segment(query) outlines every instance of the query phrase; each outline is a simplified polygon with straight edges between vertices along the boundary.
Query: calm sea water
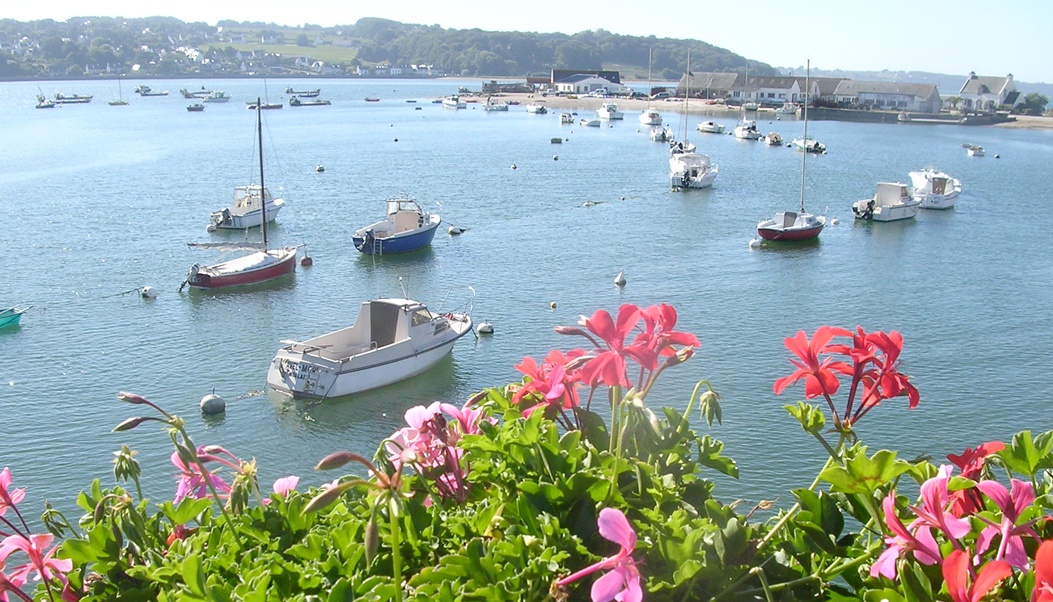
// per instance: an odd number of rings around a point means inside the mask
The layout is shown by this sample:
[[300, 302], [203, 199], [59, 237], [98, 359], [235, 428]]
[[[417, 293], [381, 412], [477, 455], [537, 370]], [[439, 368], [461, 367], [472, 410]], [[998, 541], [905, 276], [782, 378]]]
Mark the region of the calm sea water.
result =
[[[270, 81], [270, 100], [288, 85], [317, 87], [333, 106], [264, 112], [268, 186], [283, 187], [287, 204], [271, 234], [277, 244], [305, 243], [316, 264], [298, 270], [294, 280], [249, 291], [206, 294], [176, 292], [189, 265], [213, 256], [185, 247], [191, 241], [238, 239], [242, 234], [206, 234], [208, 213], [228, 205], [233, 188], [254, 178], [254, 116], [243, 103], [265, 93], [261, 80], [149, 82], [170, 97], [138, 98], [124, 82], [125, 108], [105, 104], [119, 93], [115, 82], [48, 82], [44, 90], [95, 94], [93, 104], [35, 111], [36, 83], [0, 83], [0, 214], [3, 218], [0, 305], [34, 304], [20, 328], [0, 331], [0, 466], [10, 466], [33, 515], [46, 497], [65, 510], [92, 478], [110, 479], [111, 453], [123, 442], [140, 451], [148, 495], [165, 499], [173, 490], [167, 436], [149, 426], [114, 435], [110, 428], [139, 409], [115, 401], [118, 390], [136, 391], [186, 418], [198, 444], [218, 444], [259, 461], [262, 483], [293, 473], [315, 486], [334, 477], [310, 470], [322, 456], [342, 448], [370, 454], [411, 406], [439, 399], [458, 403], [477, 390], [518, 379], [513, 367], [524, 357], [579, 345], [551, 331], [599, 308], [670, 303], [680, 312], [679, 328], [699, 334], [704, 346], [688, 364], [667, 372], [649, 403], [683, 408], [695, 382], [707, 378], [724, 397], [724, 425], [712, 430], [741, 465], [741, 480], [720, 482], [723, 497], [769, 498], [807, 484], [823, 461], [821, 451], [780, 408], [803, 397], [800, 388], [774, 397], [771, 382], [791, 371], [782, 338], [825, 324], [903, 332], [903, 367], [921, 390], [921, 405], [911, 412], [899, 401], [873, 411], [859, 427], [866, 443], [937, 457], [1024, 429], [1048, 430], [1051, 387], [1045, 373], [1053, 352], [1049, 233], [1053, 139], [1050, 133], [963, 127], [812, 122], [808, 128], [831, 152], [809, 160], [806, 205], [841, 220], [811, 246], [749, 249], [757, 221], [798, 204], [801, 156], [790, 150], [695, 133], [690, 136], [721, 168], [713, 190], [669, 193], [666, 149], [649, 141], [633, 112], [622, 122], [598, 129], [559, 125], [556, 115], [445, 110], [429, 101], [471, 81]], [[451, 287], [475, 287], [475, 317], [495, 324], [494, 337], [461, 339], [450, 358], [427, 374], [381, 391], [307, 405], [265, 392], [265, 371], [281, 340], [320, 334], [351, 324], [363, 300], [400, 294], [399, 277], [411, 297], [436, 305]], [[441, 233], [428, 251], [373, 260], [353, 250], [351, 232], [382, 217], [384, 198], [410, 194], [468, 232], [457, 238]], [[849, 204], [873, 194], [877, 181], [907, 181], [908, 171], [935, 165], [963, 181], [964, 192], [951, 212], [924, 212], [908, 223], [856, 224]], [[192, 115], [176, 90], [203, 85], [227, 91], [235, 100]], [[225, 416], [206, 420], [197, 412], [200, 398], [214, 389], [229, 401]], [[800, 122], [760, 122], [789, 139], [800, 134]], [[144, 285], [161, 291], [153, 302], [120, 293]], [[967, 158], [962, 142], [983, 144], [987, 158]], [[623, 268], [629, 284], [621, 291], [611, 281]], [[658, 106], [676, 127], [676, 104]]]

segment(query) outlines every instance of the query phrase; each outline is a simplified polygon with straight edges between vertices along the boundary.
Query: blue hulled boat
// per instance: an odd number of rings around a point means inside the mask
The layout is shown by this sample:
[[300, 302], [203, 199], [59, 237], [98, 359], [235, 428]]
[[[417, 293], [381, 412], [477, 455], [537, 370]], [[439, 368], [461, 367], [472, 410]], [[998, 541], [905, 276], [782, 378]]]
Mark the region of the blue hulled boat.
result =
[[387, 216], [385, 220], [360, 229], [353, 234], [353, 243], [356, 249], [365, 254], [378, 255], [409, 252], [420, 249], [430, 244], [441, 221], [440, 216], [426, 211], [415, 200], [401, 199], [386, 200]]

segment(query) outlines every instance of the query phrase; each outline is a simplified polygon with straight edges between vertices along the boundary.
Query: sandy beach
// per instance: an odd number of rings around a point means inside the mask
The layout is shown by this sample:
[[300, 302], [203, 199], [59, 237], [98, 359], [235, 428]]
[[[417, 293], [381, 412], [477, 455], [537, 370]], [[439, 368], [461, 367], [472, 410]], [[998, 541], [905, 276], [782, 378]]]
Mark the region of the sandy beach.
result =
[[[605, 102], [616, 102], [620, 110], [629, 113], [642, 111], [650, 106], [665, 114], [682, 112], [684, 108], [683, 99], [670, 99], [650, 101], [639, 99], [612, 98], [608, 99], [582, 97], [570, 98], [559, 96], [544, 96], [537, 94], [517, 93], [513, 94], [496, 94], [491, 97], [504, 101], [518, 101], [521, 106], [534, 102], [545, 105], [551, 111], [595, 111]], [[698, 115], [731, 116], [741, 114], [741, 110], [737, 107], [718, 104], [711, 100], [690, 99], [687, 112]], [[1016, 121], [997, 124], [992, 127], [1015, 129], [1053, 130], [1053, 117], [1017, 115]], [[775, 119], [774, 109], [765, 108], [758, 111], [758, 119]], [[486, 95], [476, 96], [480, 102], [485, 102]]]

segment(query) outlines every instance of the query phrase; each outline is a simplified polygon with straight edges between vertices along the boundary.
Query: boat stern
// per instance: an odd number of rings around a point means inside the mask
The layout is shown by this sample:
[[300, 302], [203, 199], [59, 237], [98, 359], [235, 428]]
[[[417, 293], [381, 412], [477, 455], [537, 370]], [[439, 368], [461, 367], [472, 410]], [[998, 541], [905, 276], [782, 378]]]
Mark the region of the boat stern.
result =
[[323, 398], [328, 396], [336, 379], [338, 366], [315, 357], [306, 357], [306, 350], [297, 350], [298, 345], [294, 344], [279, 350], [273, 359], [267, 373], [267, 382], [273, 389], [297, 398]]

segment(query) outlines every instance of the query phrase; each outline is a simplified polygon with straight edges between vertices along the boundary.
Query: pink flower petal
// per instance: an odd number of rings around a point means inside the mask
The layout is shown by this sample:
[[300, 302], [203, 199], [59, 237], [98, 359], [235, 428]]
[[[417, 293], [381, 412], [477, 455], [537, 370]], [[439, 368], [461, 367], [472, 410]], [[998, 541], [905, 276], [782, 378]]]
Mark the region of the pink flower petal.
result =
[[621, 511], [613, 508], [605, 508], [600, 511], [597, 523], [600, 535], [605, 538], [620, 545], [627, 554], [631, 554], [635, 546], [637, 539], [636, 534]]

